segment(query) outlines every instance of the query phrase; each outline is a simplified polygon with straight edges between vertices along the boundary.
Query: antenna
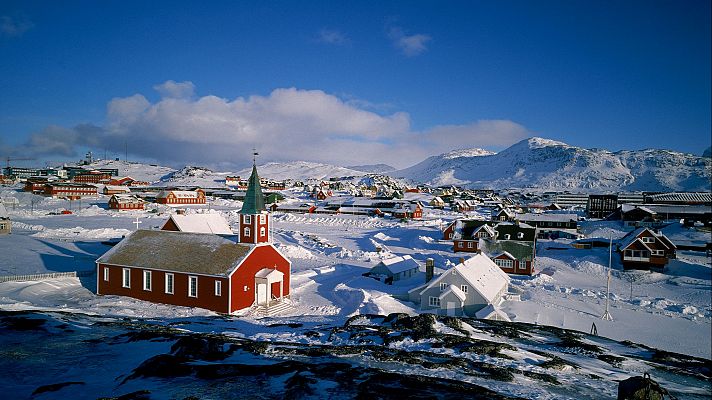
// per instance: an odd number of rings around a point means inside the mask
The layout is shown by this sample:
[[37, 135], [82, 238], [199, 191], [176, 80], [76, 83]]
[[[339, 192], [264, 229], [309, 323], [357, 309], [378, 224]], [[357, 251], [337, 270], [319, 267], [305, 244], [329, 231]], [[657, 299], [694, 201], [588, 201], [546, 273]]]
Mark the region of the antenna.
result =
[[260, 155], [259, 154], [256, 150], [257, 149], [253, 147], [253, 165], [256, 165], [256, 157]]

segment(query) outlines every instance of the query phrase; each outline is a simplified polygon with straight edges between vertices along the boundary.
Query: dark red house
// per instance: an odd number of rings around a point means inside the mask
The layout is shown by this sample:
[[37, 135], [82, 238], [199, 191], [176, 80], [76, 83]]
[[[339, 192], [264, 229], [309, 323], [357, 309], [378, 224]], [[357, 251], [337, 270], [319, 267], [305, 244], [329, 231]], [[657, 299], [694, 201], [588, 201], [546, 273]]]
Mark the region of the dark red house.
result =
[[169, 190], [162, 190], [156, 197], [156, 203], [160, 204], [173, 205], [203, 204], [206, 204], [205, 192], [201, 189], [197, 189], [193, 191]]
[[663, 270], [669, 259], [676, 258], [676, 247], [664, 234], [656, 232], [647, 228], [641, 227], [629, 233], [621, 239], [618, 245], [618, 249], [624, 269], [643, 269], [647, 270], [652, 269]]
[[122, 295], [153, 302], [204, 308], [223, 313], [231, 313], [251, 307], [267, 309], [282, 302], [290, 294], [291, 262], [270, 243], [269, 216], [265, 209], [256, 169], [253, 165], [252, 176], [241, 213], [239, 243], [214, 234], [165, 231], [135, 231], [97, 260], [97, 293], [103, 295]]

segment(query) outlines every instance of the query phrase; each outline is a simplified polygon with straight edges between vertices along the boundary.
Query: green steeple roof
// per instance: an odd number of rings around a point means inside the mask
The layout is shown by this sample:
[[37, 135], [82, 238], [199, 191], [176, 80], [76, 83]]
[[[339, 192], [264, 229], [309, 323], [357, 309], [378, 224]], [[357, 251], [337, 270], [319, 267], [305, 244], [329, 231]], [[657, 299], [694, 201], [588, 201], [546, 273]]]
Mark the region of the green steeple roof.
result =
[[252, 215], [259, 214], [263, 211], [266, 211], [263, 194], [261, 190], [260, 181], [255, 164], [253, 164], [252, 172], [248, 182], [248, 188], [244, 200], [243, 207], [240, 212], [242, 214], [248, 214]]

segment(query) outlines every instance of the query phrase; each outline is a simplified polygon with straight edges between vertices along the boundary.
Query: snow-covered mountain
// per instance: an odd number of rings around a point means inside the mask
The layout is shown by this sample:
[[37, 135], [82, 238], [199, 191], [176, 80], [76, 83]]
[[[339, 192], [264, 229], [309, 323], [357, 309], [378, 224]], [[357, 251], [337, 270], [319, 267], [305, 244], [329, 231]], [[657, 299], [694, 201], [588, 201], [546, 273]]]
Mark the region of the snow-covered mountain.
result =
[[380, 163], [380, 164], [365, 165], [351, 166], [346, 167], [346, 168], [358, 171], [369, 173], [385, 173], [390, 172], [396, 170], [396, 168], [391, 166], [387, 164]]
[[411, 167], [388, 174], [394, 176], [437, 185], [461, 185], [469, 187], [504, 188], [532, 188], [544, 190], [567, 189], [587, 191], [613, 190], [634, 191], [709, 191], [712, 162], [702, 157], [665, 150], [651, 150], [611, 152], [603, 149], [586, 149], [547, 139], [534, 137], [520, 142], [498, 153], [484, 153], [481, 149], [461, 150], [431, 157]]
[[[318, 180], [327, 179], [331, 177], [358, 176], [366, 175], [365, 172], [333, 165], [320, 163], [303, 161], [296, 161], [283, 163], [273, 162], [257, 166], [261, 177], [278, 180], [292, 179], [293, 180], [306, 181], [312, 179]], [[251, 168], [247, 168], [237, 172], [236, 175], [243, 176], [248, 176], [251, 172]]]

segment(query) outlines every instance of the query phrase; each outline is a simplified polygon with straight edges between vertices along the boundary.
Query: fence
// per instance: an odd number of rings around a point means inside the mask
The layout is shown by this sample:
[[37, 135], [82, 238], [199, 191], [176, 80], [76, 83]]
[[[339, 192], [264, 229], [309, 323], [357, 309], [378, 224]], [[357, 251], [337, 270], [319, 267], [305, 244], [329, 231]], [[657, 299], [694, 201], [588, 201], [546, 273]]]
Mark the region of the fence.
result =
[[60, 272], [56, 273], [34, 274], [20, 275], [0, 276], [0, 283], [6, 282], [19, 281], [37, 281], [60, 278], [73, 277], [85, 277], [92, 276], [97, 272], [94, 270], [88, 270], [86, 271], [82, 271]]

